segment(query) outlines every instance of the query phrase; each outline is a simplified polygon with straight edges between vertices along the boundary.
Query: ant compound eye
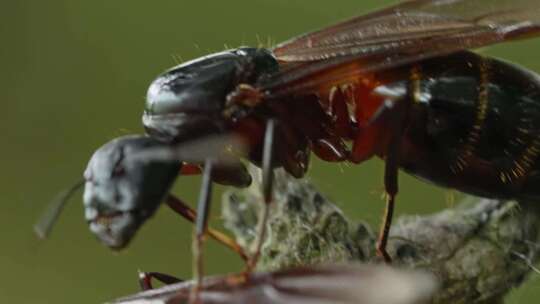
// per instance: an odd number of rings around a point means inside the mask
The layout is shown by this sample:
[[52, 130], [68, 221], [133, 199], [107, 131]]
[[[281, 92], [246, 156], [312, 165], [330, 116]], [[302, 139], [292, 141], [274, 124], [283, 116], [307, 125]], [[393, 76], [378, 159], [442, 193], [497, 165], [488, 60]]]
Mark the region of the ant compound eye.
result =
[[120, 177], [126, 175], [126, 170], [124, 166], [118, 165], [113, 169], [112, 173], [112, 177]]

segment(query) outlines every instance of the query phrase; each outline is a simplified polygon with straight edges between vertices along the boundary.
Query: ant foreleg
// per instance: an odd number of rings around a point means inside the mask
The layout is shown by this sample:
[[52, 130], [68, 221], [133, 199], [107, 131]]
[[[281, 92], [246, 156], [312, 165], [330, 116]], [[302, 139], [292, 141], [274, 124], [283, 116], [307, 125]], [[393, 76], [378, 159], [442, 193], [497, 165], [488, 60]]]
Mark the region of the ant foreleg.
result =
[[271, 118], [267, 123], [265, 134], [262, 159], [262, 190], [264, 201], [261, 214], [257, 228], [257, 237], [255, 243], [255, 251], [252, 257], [250, 258], [246, 272], [250, 272], [255, 268], [261, 253], [262, 245], [265, 239], [268, 221], [269, 217], [270, 205], [272, 201], [272, 196], [274, 176], [273, 161], [273, 154], [275, 126], [276, 122]]
[[139, 272], [139, 282], [140, 288], [144, 291], [148, 290], [153, 289], [152, 282], [151, 284], [152, 279], [158, 280], [159, 281], [167, 285], [176, 283], [183, 282], [183, 280], [167, 274], [156, 272]]
[[[171, 209], [184, 218], [193, 223], [194, 223], [197, 215], [196, 211], [192, 209], [184, 202], [178, 198], [174, 196], [169, 194], [166, 199], [166, 203]], [[209, 236], [232, 250], [236, 253], [247, 263], [248, 258], [242, 247], [235, 241], [226, 235], [219, 231], [208, 227], [207, 232]]]
[[201, 287], [204, 273], [203, 256], [203, 248], [204, 238], [207, 232], [209, 215], [210, 211], [212, 191], [212, 174], [213, 164], [212, 160], [206, 160], [202, 178], [202, 182], [195, 225], [195, 234], [192, 246], [194, 261], [193, 267], [194, 279], [196, 283], [193, 288], [190, 298], [190, 303], [198, 303], [199, 291]]

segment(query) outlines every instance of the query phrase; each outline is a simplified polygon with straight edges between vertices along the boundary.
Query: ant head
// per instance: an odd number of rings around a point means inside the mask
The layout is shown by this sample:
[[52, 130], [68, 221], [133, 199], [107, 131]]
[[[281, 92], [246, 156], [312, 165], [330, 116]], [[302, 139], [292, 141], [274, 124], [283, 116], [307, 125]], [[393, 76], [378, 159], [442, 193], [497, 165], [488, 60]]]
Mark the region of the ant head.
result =
[[85, 217], [89, 224], [91, 231], [107, 246], [116, 249], [120, 249], [126, 246], [139, 228], [155, 211], [168, 192], [179, 171], [181, 165], [179, 161], [156, 162], [133, 156], [147, 149], [162, 145], [156, 140], [146, 136], [126, 136], [115, 139], [98, 149], [92, 156], [84, 173], [85, 182], [84, 197]]

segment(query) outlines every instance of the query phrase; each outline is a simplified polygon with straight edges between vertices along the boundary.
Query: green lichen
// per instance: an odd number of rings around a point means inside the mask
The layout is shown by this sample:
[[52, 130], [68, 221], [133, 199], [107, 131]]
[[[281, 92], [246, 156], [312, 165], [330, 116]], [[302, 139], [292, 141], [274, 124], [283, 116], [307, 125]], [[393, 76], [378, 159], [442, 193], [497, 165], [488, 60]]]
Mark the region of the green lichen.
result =
[[[309, 184], [304, 182], [296, 183], [278, 183], [275, 187], [282, 187], [282, 191], [276, 190], [275, 201], [272, 207], [271, 217], [268, 224], [268, 236], [263, 246], [261, 258], [257, 268], [265, 270], [275, 270], [298, 265], [318, 264], [326, 261], [342, 262], [352, 260], [364, 260], [368, 255], [363, 249], [365, 245], [373, 243], [373, 237], [367, 226], [353, 227], [338, 208], [331, 204]], [[233, 192], [226, 194], [223, 205], [225, 223], [226, 227], [234, 232], [238, 242], [247, 248], [252, 248], [255, 238], [256, 216], [260, 210], [260, 198], [257, 189], [251, 189], [241, 193]]]

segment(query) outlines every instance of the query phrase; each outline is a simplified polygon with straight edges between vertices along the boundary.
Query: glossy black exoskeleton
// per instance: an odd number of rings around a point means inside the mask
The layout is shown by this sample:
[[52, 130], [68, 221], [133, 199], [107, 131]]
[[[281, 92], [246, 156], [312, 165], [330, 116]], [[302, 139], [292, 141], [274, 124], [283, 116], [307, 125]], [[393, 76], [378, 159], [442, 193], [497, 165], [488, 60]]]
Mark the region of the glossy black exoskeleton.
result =
[[222, 119], [223, 113], [228, 96], [241, 84], [254, 84], [261, 75], [277, 71], [278, 64], [271, 52], [265, 49], [251, 48], [240, 48], [233, 50], [222, 52], [184, 63], [167, 71], [152, 82], [148, 90], [144, 114], [142, 119], [146, 130], [152, 136], [162, 140], [175, 142], [215, 132], [223, 132], [226, 128], [227, 122]]
[[[540, 75], [507, 62], [466, 52], [456, 54], [419, 62], [414, 67], [422, 76], [417, 81], [405, 133], [402, 139], [400, 166], [409, 173], [440, 185], [478, 196], [501, 199], [540, 200], [540, 126]], [[410, 81], [403, 81], [386, 86], [387, 93], [396, 95], [406, 91]]]
[[[142, 120], [147, 133], [168, 148], [180, 144], [175, 150], [180, 151], [184, 142], [218, 134], [234, 134], [247, 146], [248, 160], [263, 167], [264, 202], [270, 203], [272, 168], [281, 167], [298, 178], [308, 170], [310, 151], [325, 161], [360, 163], [376, 155], [385, 161], [384, 184], [387, 196], [387, 209], [379, 238], [378, 253], [389, 262], [391, 258], [385, 250], [397, 193], [399, 168], [428, 181], [476, 195], [501, 198], [538, 199], [540, 137], [539, 78], [536, 74], [503, 61], [483, 57], [465, 50], [540, 35], [540, 2], [501, 0], [414, 0], [408, 1], [295, 38], [271, 49], [241, 48], [211, 55], [182, 64], [160, 75], [150, 86]], [[198, 160], [194, 162], [178, 157], [185, 167], [204, 165], [203, 189], [197, 228], [198, 249], [204, 233], [208, 212], [210, 185], [219, 162], [202, 149]], [[225, 179], [235, 180], [233, 170], [228, 170]], [[267, 218], [268, 207], [264, 207], [263, 221]], [[257, 249], [249, 269], [257, 261]], [[149, 157], [147, 161], [160, 159]]]
[[505, 62], [476, 55], [465, 50], [500, 42], [535, 36], [540, 32], [540, 6], [536, 3], [516, 3], [508, 0], [486, 1], [433, 1], [416, 0], [403, 3], [292, 39], [270, 50], [250, 48], [242, 48], [204, 57], [173, 68], [157, 78], [149, 88], [143, 120], [144, 126], [150, 135], [168, 142], [177, 142], [215, 132], [238, 134], [247, 142], [250, 161], [260, 163], [266, 122], [270, 119], [277, 121], [273, 166], [280, 166], [299, 178], [307, 171], [310, 151], [326, 161], [360, 163], [374, 156], [384, 159], [386, 165], [384, 182], [387, 196], [387, 209], [378, 247], [380, 255], [389, 260], [385, 247], [398, 188], [398, 169], [402, 168], [411, 174], [446, 187], [477, 195], [501, 198], [537, 199], [537, 157], [540, 152], [538, 78], [535, 74]]

